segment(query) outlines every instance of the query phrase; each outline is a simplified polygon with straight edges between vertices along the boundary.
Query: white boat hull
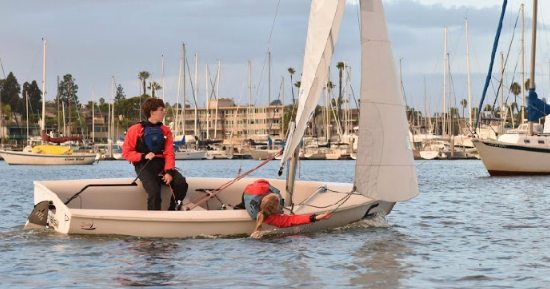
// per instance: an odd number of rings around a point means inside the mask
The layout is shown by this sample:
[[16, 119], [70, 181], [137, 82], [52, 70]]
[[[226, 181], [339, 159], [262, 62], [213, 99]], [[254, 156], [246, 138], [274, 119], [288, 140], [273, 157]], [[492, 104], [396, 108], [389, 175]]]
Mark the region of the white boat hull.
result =
[[27, 152], [11, 151], [2, 151], [0, 154], [9, 165], [80, 165], [93, 164], [96, 159], [96, 154], [74, 153], [70, 155], [45, 154], [39, 153]]
[[[136, 187], [130, 185], [133, 179], [100, 179], [102, 180], [42, 181], [35, 181], [34, 202], [50, 201], [48, 223], [49, 228], [63, 234], [77, 234], [126, 235], [144, 237], [184, 238], [188, 237], [218, 235], [249, 235], [254, 229], [255, 223], [245, 210], [234, 210], [230, 207], [240, 202], [243, 188], [257, 179], [242, 179], [218, 194], [219, 199], [213, 198], [193, 210], [166, 211], [171, 195], [168, 188], [163, 188], [163, 211], [146, 211], [147, 195], [138, 180]], [[294, 212], [298, 214], [320, 213], [336, 209], [332, 218], [307, 225], [282, 229], [266, 226], [267, 234], [280, 234], [319, 230], [339, 227], [361, 219], [366, 215], [377, 213], [388, 214], [395, 203], [375, 201], [358, 194], [353, 195], [338, 207], [338, 201], [343, 199], [351, 189], [352, 184], [311, 182], [296, 182], [295, 204], [299, 204], [324, 185], [343, 193], [328, 192], [315, 194], [303, 205], [295, 205]], [[187, 178], [189, 188], [186, 200], [193, 200], [204, 193], [198, 189], [211, 189], [221, 186], [232, 179]], [[99, 184], [103, 186], [89, 187], [67, 205], [63, 203], [88, 184]], [[271, 179], [270, 183], [283, 190], [285, 184], [284, 180]], [[105, 184], [129, 184], [126, 186], [112, 186], [106, 189]], [[222, 202], [229, 208], [221, 211]], [[188, 208], [193, 204], [184, 202], [184, 206]], [[320, 209], [314, 207], [325, 207]]]
[[422, 159], [431, 160], [437, 158], [439, 156], [439, 152], [437, 151], [419, 151], [420, 156]]
[[280, 152], [280, 149], [255, 149], [257, 150], [252, 150], [251, 149], [250, 154], [254, 160], [265, 160]]
[[180, 152], [175, 152], [175, 159], [178, 160], [198, 160], [205, 159], [206, 157], [206, 151], [178, 151]]
[[493, 140], [483, 140], [475, 139], [473, 142], [477, 149], [479, 156], [491, 176], [514, 175], [541, 175], [550, 174], [550, 147], [516, 144], [507, 143]]

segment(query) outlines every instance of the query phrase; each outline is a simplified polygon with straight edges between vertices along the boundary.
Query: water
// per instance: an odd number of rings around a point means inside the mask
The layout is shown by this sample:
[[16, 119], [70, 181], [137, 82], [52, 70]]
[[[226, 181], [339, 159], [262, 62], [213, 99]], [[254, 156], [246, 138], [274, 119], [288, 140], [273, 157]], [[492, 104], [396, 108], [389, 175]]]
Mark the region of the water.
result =
[[[0, 191], [2, 220], [0, 224], [0, 288], [98, 288], [142, 286], [184, 288], [255, 288], [263, 286], [274, 288], [302, 287], [319, 288], [544, 288], [550, 287], [549, 218], [550, 190], [546, 186], [550, 177], [490, 177], [479, 160], [417, 162], [421, 195], [413, 200], [397, 204], [391, 214], [385, 218], [365, 221], [332, 231], [259, 240], [244, 238], [158, 239], [104, 236], [68, 236], [50, 232], [21, 230], [32, 208], [34, 180], [118, 177], [135, 177], [132, 166], [124, 161], [102, 162], [92, 166], [54, 167], [10, 166], [0, 161]], [[235, 177], [240, 167], [243, 173], [261, 163], [251, 160], [177, 161], [184, 175], [191, 177], [207, 176]], [[299, 171], [301, 179], [352, 182], [354, 161], [303, 161]], [[276, 176], [278, 162], [271, 162], [251, 176]]]

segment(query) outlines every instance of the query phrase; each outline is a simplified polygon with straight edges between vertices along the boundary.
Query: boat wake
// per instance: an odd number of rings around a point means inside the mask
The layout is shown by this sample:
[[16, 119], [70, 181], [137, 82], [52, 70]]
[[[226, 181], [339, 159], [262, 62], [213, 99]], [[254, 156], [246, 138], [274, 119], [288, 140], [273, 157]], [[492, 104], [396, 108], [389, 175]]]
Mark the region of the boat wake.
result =
[[391, 227], [391, 226], [386, 218], [386, 215], [381, 213], [377, 213], [369, 217], [350, 224], [339, 228], [334, 229], [337, 230], [344, 230], [354, 229], [377, 228], [387, 228]]

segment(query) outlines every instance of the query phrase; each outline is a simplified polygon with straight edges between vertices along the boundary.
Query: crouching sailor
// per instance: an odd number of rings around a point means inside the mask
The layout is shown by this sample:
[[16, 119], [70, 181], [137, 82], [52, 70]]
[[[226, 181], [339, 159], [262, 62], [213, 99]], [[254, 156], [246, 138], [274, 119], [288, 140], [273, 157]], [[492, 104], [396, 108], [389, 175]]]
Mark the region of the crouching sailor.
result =
[[135, 166], [135, 170], [144, 188], [148, 195], [147, 204], [148, 210], [161, 210], [161, 185], [164, 184], [169, 186], [172, 193], [170, 204], [168, 210], [177, 210], [181, 206], [181, 202], [185, 197], [188, 187], [186, 180], [175, 168], [175, 154], [173, 144], [173, 137], [170, 129], [161, 123], [165, 116], [164, 103], [162, 100], [155, 98], [150, 98], [143, 103], [142, 110], [148, 121], [143, 121], [134, 125], [128, 129], [123, 146], [123, 157]]
[[[250, 217], [257, 221], [255, 229], [250, 237], [259, 237], [262, 228], [262, 224], [265, 223], [279, 228], [283, 228], [302, 225], [312, 223], [316, 221], [330, 218], [333, 212], [328, 212], [318, 215], [314, 214], [302, 215], [289, 215], [283, 214], [283, 209], [284, 202], [278, 189], [270, 185], [268, 181], [263, 179], [259, 179], [245, 188], [243, 195], [243, 203]], [[236, 208], [243, 206], [240, 203]]]

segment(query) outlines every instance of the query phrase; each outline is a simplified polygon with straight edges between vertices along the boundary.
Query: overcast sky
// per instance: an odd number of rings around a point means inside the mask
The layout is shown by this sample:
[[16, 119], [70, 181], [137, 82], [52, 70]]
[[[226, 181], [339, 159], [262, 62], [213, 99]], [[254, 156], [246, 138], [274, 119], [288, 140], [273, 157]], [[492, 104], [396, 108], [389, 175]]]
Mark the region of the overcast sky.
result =
[[[76, 1], [6, 0], [0, 2], [0, 55], [2, 67], [1, 79], [12, 71], [21, 85], [26, 81], [36, 80], [41, 88], [42, 72], [42, 38], [47, 39], [47, 100], [55, 98], [56, 78], [71, 73], [79, 87], [78, 96], [82, 103], [92, 99], [92, 88], [95, 88], [95, 100], [111, 98], [111, 77], [123, 87], [127, 97], [137, 96], [140, 92], [139, 71], [151, 72], [154, 80], [162, 84], [162, 55], [165, 63], [165, 99], [173, 104], [176, 100], [182, 44], [186, 44], [187, 60], [194, 75], [194, 54], [199, 54], [199, 106], [205, 106], [205, 66], [209, 65], [211, 80], [215, 81], [218, 62], [221, 60], [220, 97], [233, 98], [236, 103], [248, 104], [248, 59], [252, 64], [252, 103], [265, 105], [268, 101], [267, 52], [272, 54], [271, 83], [271, 101], [280, 97], [281, 77], [285, 78], [285, 104], [291, 97], [288, 68], [293, 67], [296, 71], [294, 82], [300, 78], [310, 4], [310, 0], [147, 0]], [[426, 81], [426, 96], [430, 112], [441, 110], [443, 94], [444, 27], [448, 27], [448, 49], [452, 79], [451, 102], [456, 103], [467, 97], [466, 66], [466, 43], [464, 19], [468, 18], [473, 101], [477, 107], [488, 68], [490, 54], [502, 3], [498, 0], [437, 1], [433, 0], [384, 0], [391, 41], [397, 66], [402, 58], [403, 81], [408, 104], [423, 110], [424, 100], [424, 77]], [[337, 83], [336, 61], [345, 61], [352, 69], [352, 84], [355, 92], [359, 92], [359, 70], [360, 48], [356, 0], [348, 0], [333, 61], [333, 81]], [[538, 93], [543, 97], [548, 95], [549, 40], [545, 32], [550, 4], [540, 0], [537, 77]], [[521, 1], [509, 1], [499, 51], [508, 49]], [[520, 28], [518, 24], [507, 67], [507, 83], [520, 78], [519, 46]], [[525, 7], [526, 51], [529, 51], [532, 5], [530, 1]], [[526, 54], [526, 67], [528, 71], [529, 55]], [[501, 66], [499, 57], [494, 71]], [[490, 89], [490, 98], [494, 101], [494, 92]], [[192, 94], [188, 84], [188, 95]]]

